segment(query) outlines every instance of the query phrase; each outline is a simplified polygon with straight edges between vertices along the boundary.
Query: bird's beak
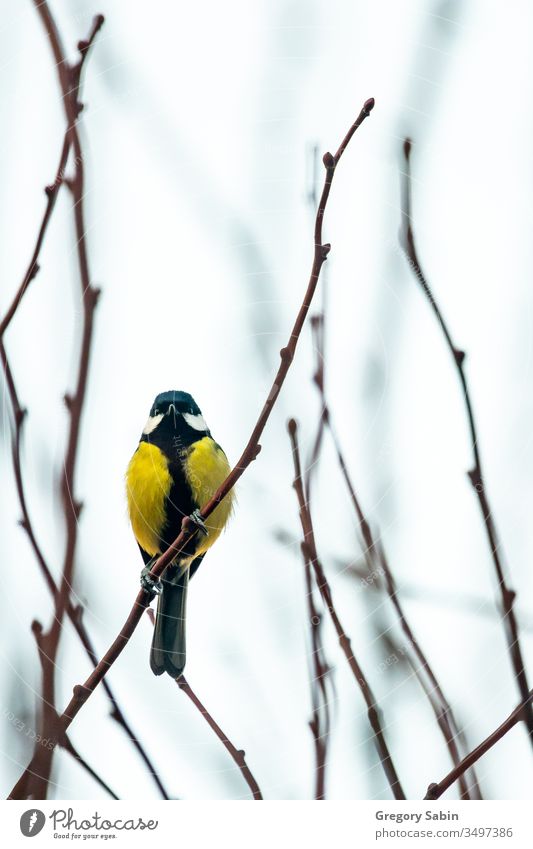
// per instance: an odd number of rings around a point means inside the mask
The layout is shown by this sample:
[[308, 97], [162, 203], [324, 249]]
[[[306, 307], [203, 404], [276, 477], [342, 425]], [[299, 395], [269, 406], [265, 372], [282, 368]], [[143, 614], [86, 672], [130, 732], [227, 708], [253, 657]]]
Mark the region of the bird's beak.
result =
[[173, 415], [173, 426], [176, 427], [176, 424], [178, 412], [175, 406], [175, 404], [171, 403], [168, 408], [167, 415]]

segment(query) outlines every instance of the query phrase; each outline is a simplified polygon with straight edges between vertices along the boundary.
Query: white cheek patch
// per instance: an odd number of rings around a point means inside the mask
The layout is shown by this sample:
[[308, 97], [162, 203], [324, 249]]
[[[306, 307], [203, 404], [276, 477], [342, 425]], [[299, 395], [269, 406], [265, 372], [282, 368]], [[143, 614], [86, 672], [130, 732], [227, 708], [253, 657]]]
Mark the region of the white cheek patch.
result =
[[143, 430], [143, 435], [148, 435], [157, 427], [164, 417], [163, 413], [158, 415], [149, 417]]
[[187, 424], [192, 428], [199, 431], [207, 431], [208, 429], [205, 421], [202, 415], [200, 414], [182, 413], [183, 417]]

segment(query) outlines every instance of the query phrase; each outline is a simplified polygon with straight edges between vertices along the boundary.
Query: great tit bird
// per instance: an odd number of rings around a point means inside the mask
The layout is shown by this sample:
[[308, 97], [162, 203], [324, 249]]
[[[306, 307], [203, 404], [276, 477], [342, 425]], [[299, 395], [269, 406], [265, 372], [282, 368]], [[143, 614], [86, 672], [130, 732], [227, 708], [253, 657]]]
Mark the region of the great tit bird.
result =
[[[160, 593], [150, 657], [151, 670], [157, 675], [166, 672], [175, 679], [183, 673], [186, 656], [185, 633], [186, 603], [188, 582], [197, 570], [206, 552], [219, 536], [232, 512], [232, 491], [224, 498], [209, 517], [205, 525], [199, 518], [199, 511], [209, 500], [229, 473], [230, 467], [224, 451], [213, 439], [198, 406], [190, 394], [180, 391], [159, 393], [153, 404], [137, 448], [127, 468], [126, 483], [128, 510], [133, 532], [145, 563], [140, 582], [145, 588]], [[178, 537], [184, 516], [191, 516], [198, 529], [184, 550], [168, 568], [161, 583], [155, 587], [148, 577], [152, 563]]]

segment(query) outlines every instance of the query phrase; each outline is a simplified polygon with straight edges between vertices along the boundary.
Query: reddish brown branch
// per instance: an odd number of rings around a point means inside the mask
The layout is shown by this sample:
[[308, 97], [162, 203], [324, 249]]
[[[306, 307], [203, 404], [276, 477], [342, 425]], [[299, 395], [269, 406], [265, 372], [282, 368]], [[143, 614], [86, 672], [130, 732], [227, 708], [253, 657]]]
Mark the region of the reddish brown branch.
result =
[[[305, 583], [311, 646], [310, 685], [312, 713], [309, 725], [312, 734], [315, 753], [315, 800], [322, 800], [326, 799], [326, 770], [331, 722], [331, 713], [329, 701], [329, 684], [333, 695], [335, 694], [331, 668], [326, 657], [322, 637], [323, 618], [316, 605], [314, 596], [315, 590], [311, 566], [308, 560], [304, 558]], [[327, 266], [323, 273], [322, 294], [322, 306], [319, 313], [311, 317], [311, 324], [316, 347], [317, 361], [316, 380], [323, 384], [324, 378], [323, 358], [325, 345], [324, 335], [327, 288]], [[317, 470], [323, 442], [324, 430], [324, 420], [320, 414], [310, 457], [307, 463], [304, 484], [306, 499], [310, 505], [313, 477]], [[315, 144], [312, 149], [312, 182], [307, 196], [314, 212], [318, 197], [318, 148]]]
[[[327, 152], [323, 159], [326, 170], [326, 175], [315, 223], [315, 247], [310, 279], [287, 345], [280, 353], [281, 361], [267, 399], [241, 457], [226, 479], [202, 510], [201, 515], [205, 521], [232, 488], [260, 451], [260, 439], [289, 370], [297, 345], [318, 281], [321, 269], [330, 249], [330, 245], [322, 245], [322, 223], [335, 170], [345, 148], [355, 132], [374, 107], [374, 99], [366, 101], [358, 117], [348, 132], [335, 156]], [[83, 685], [75, 685], [73, 696], [60, 719], [61, 730], [65, 731], [120, 655], [131, 637], [151, 599], [149, 593], [142, 589], [138, 593], [133, 606], [118, 636]], [[190, 517], [184, 517], [181, 532], [173, 543], [155, 562], [149, 575], [155, 580], [159, 579], [169, 565], [181, 551], [194, 533]], [[25, 785], [27, 772], [33, 768], [33, 760], [11, 791], [10, 798], [22, 798], [18, 795]]]
[[[327, 402], [325, 384], [325, 316], [323, 311], [321, 315], [314, 316], [312, 321], [313, 343], [316, 364], [313, 381], [319, 392], [321, 412], [319, 425], [307, 471], [305, 491], [308, 505], [310, 501], [310, 485], [311, 473], [318, 461], [325, 429], [329, 430], [339, 466], [355, 512], [364, 544], [363, 553], [370, 572], [375, 578], [375, 583], [380, 585], [380, 575], [385, 575], [385, 589], [391, 600], [397, 614], [403, 631], [417, 659], [427, 676], [428, 682], [414, 663], [411, 666], [424, 691], [433, 710], [454, 764], [458, 765], [460, 758], [457, 741], [461, 737], [451, 709], [424, 653], [415, 638], [399, 600], [392, 573], [388, 564], [382, 545], [375, 540], [370, 526], [355, 491], [339, 441], [333, 426], [330, 409]], [[470, 799], [466, 779], [461, 777], [461, 798]], [[472, 774], [472, 783], [475, 795], [479, 795], [477, 780]]]
[[473, 459], [473, 467], [467, 474], [477, 496], [501, 595], [502, 608], [501, 612], [506, 634], [510, 659], [518, 685], [521, 699], [526, 705], [522, 716], [527, 726], [531, 745], [533, 745], [533, 707], [527, 700], [530, 689], [524, 663], [519, 637], [519, 630], [514, 608], [516, 600], [516, 592], [508, 586], [501, 544], [488, 498], [479, 449], [479, 439], [468, 382], [464, 366], [465, 352], [456, 346], [419, 261], [412, 225], [410, 156], [411, 152], [411, 143], [408, 138], [404, 144], [405, 169], [403, 183], [401, 244], [410, 266], [424, 293], [437, 320], [452, 358], [461, 387], [470, 436]]
[[[315, 799], [322, 801], [325, 797], [325, 786], [327, 755], [331, 723], [327, 683], [331, 671], [325, 656], [322, 638], [322, 618], [315, 605], [312, 572], [312, 568], [308, 558], [304, 558], [306, 588], [310, 625], [312, 656], [311, 692], [313, 713], [309, 725], [314, 738], [316, 779], [315, 786]], [[310, 457], [307, 463], [304, 484], [305, 497], [310, 509], [313, 474], [316, 473], [322, 447], [325, 427], [324, 416], [320, 414]], [[311, 319], [317, 364], [314, 380], [323, 387], [324, 380], [324, 338], [325, 318], [323, 305], [322, 312]]]
[[[316, 362], [314, 381], [320, 395], [321, 413], [321, 421], [330, 434], [340, 470], [356, 515], [364, 546], [363, 551], [367, 565], [376, 582], [383, 576], [386, 591], [393, 605], [403, 632], [412, 651], [425, 674], [425, 678], [415, 664], [411, 665], [429, 701], [455, 766], [459, 765], [461, 758], [458, 743], [461, 735], [452, 710], [425, 654], [415, 637], [399, 599], [396, 585], [381, 542], [375, 538], [355, 490], [340, 443], [333, 425], [330, 409], [326, 398], [323, 337], [321, 327], [315, 323], [313, 337]], [[461, 798], [470, 799], [469, 789], [465, 778], [461, 777]], [[476, 797], [479, 793], [477, 779], [473, 773], [471, 783]]]
[[326, 658], [322, 638], [322, 615], [315, 604], [314, 595], [314, 586], [311, 565], [308, 558], [304, 558], [305, 581], [308, 615], [310, 625], [311, 645], [310, 687], [311, 693], [312, 714], [309, 725], [313, 738], [315, 753], [315, 800], [322, 800], [326, 799], [325, 786], [327, 757], [331, 720], [329, 704], [328, 681], [331, 675], [331, 668]]
[[[263, 797], [258, 784], [247, 764], [245, 758], [245, 752], [236, 748], [229, 739], [199, 699], [183, 674], [180, 678], [175, 679], [176, 684], [183, 690], [199, 711], [205, 720], [225, 747], [236, 764], [241, 771], [244, 779], [248, 785], [252, 793], [254, 800], [262, 800]], [[152, 609], [148, 608], [147, 613], [153, 627], [155, 624], [155, 616]]]
[[245, 760], [245, 752], [236, 748], [229, 739], [193, 691], [185, 677], [183, 675], [175, 681], [180, 689], [185, 693], [202, 715], [210, 727], [218, 738], [223, 744], [235, 763], [241, 771], [243, 777], [251, 791], [254, 800], [264, 800], [259, 786]]
[[[64, 734], [58, 744], [75, 759], [86, 772], [114, 799], [118, 800], [119, 798], [105, 781], [101, 777], [76, 750], [70, 740], [68, 735]], [[30, 781], [33, 776], [32, 772], [28, 771], [25, 781], [25, 795], [28, 796], [31, 792]], [[22, 794], [19, 798], [23, 798]]]
[[0, 337], [2, 337], [15, 314], [30, 283], [35, 277], [40, 269], [38, 260], [47, 229], [55, 206], [59, 190], [64, 180], [66, 166], [70, 150], [70, 135], [69, 128], [66, 129], [59, 163], [54, 180], [45, 190], [47, 198], [45, 209], [34, 249], [31, 259], [19, 288], [16, 293], [10, 306], [0, 324]]
[[441, 781], [437, 783], [430, 784], [424, 799], [429, 800], [437, 799], [468, 769], [476, 762], [491, 748], [500, 740], [519, 722], [525, 720], [525, 714], [532, 702], [533, 698], [533, 689], [527, 697], [509, 716], [506, 720], [479, 745], [463, 759], [459, 765], [455, 768]]
[[[60, 586], [54, 597], [55, 607], [54, 618], [48, 631], [40, 633], [38, 641], [42, 672], [42, 736], [53, 738], [60, 733], [55, 705], [55, 687], [56, 661], [65, 613], [68, 609], [73, 577], [77, 526], [81, 505], [74, 501], [74, 476], [78, 446], [78, 438], [86, 387], [92, 337], [93, 318], [98, 292], [90, 284], [85, 243], [85, 228], [83, 220], [83, 158], [77, 126], [77, 120], [82, 108], [79, 100], [81, 73], [86, 55], [103, 22], [103, 16], [96, 17], [88, 40], [79, 44], [80, 60], [73, 67], [67, 63], [59, 34], [45, 0], [34, 0], [37, 11], [45, 26], [55, 59], [62, 92], [62, 100], [67, 120], [66, 146], [72, 146], [75, 155], [73, 180], [69, 183], [73, 196], [83, 308], [83, 327], [79, 358], [79, 371], [75, 395], [65, 399], [71, 416], [62, 483], [62, 491], [66, 525], [66, 547]], [[33, 775], [28, 784], [28, 792], [33, 798], [46, 799], [54, 748], [36, 746], [34, 754]], [[49, 208], [51, 214], [53, 203]]]
[[[14, 316], [29, 285], [40, 270], [39, 257], [49, 223], [53, 213], [60, 187], [65, 181], [65, 173], [66, 169], [78, 115], [77, 110], [67, 110], [67, 127], [64, 138], [59, 162], [53, 182], [45, 188], [47, 200], [33, 253], [22, 281], [9, 308], [0, 323], [0, 337], [2, 337]], [[80, 43], [80, 58], [78, 63], [72, 70], [72, 88], [79, 92], [81, 77], [86, 57], [93, 42], [104, 21], [103, 16], [96, 16], [92, 28], [87, 40]], [[60, 51], [54, 50], [54, 56], [57, 61]]]
[[374, 734], [375, 743], [382, 766], [395, 799], [405, 800], [405, 796], [394, 766], [384, 735], [377, 703], [368, 681], [352, 650], [350, 639], [346, 635], [335, 608], [330, 587], [317, 553], [312, 519], [304, 491], [298, 442], [296, 421], [292, 419], [287, 423], [292, 447], [295, 475], [293, 485], [298, 499], [300, 520], [303, 535], [302, 550], [303, 557], [309, 562], [314, 572], [317, 585], [338, 637], [339, 643], [366, 704], [368, 718]]
[[[22, 431], [25, 418], [25, 410], [21, 407], [13, 377], [3, 342], [0, 336], [0, 356], [2, 361], [15, 424], [12, 445], [12, 461], [17, 492], [22, 515], [20, 523], [27, 535], [41, 572], [52, 595], [55, 599], [58, 589], [46, 560], [37, 540], [27, 505], [22, 470], [21, 453]], [[124, 715], [108, 682], [104, 679], [103, 686], [111, 705], [111, 716], [124, 730], [150, 772], [163, 798], [170, 798], [159, 777], [151, 760]], [[75, 606], [70, 599], [67, 613], [93, 666], [97, 665], [98, 659], [88, 632], [82, 620], [83, 610], [80, 606]]]
[[[34, 0], [37, 11], [46, 29], [56, 64], [67, 122], [65, 147], [72, 146], [74, 154], [74, 177], [68, 183], [73, 196], [83, 314], [83, 327], [79, 358], [79, 368], [75, 394], [64, 397], [70, 414], [70, 424], [62, 480], [62, 493], [66, 527], [66, 543], [61, 582], [54, 597], [55, 607], [54, 618], [48, 631], [41, 633], [38, 641], [42, 672], [42, 736], [53, 737], [60, 733], [55, 705], [55, 685], [56, 661], [65, 613], [69, 608], [74, 569], [77, 526], [81, 505], [74, 498], [74, 478], [78, 448], [78, 438], [86, 389], [91, 347], [94, 312], [99, 292], [90, 283], [85, 237], [83, 202], [83, 186], [84, 164], [77, 123], [82, 106], [79, 100], [81, 77], [84, 61], [92, 43], [103, 23], [103, 15], [96, 16], [88, 39], [78, 44], [80, 59], [73, 67], [67, 61], [57, 28], [45, 0]], [[29, 792], [33, 798], [46, 799], [54, 748], [36, 746], [32, 779], [29, 783]], [[53, 211], [53, 201], [48, 212]]]
[[[0, 355], [13, 412], [14, 424], [14, 433], [12, 443], [12, 459], [17, 492], [22, 514], [21, 525], [26, 533], [50, 592], [55, 599], [58, 593], [58, 589], [35, 535], [27, 505], [23, 480], [21, 457], [22, 433], [26, 412], [19, 400], [14, 379], [3, 340], [3, 335], [17, 310], [29, 284], [39, 270], [38, 259], [60, 186], [65, 180], [65, 171], [71, 144], [71, 129], [73, 125], [69, 121], [54, 182], [46, 188], [48, 200], [37, 238], [36, 244], [28, 268], [10, 307], [0, 324]], [[112, 707], [111, 716], [125, 731], [152, 775], [164, 799], [169, 797], [158, 776], [152, 763], [122, 712], [108, 683], [104, 681], [104, 687]], [[93, 665], [97, 664], [97, 658], [88, 633], [82, 622], [82, 609], [78, 606], [74, 606], [69, 597], [67, 612]], [[75, 73], [78, 84], [86, 57], [93, 41], [102, 22], [102, 18], [96, 18], [87, 41], [81, 43], [80, 60], [75, 69]]]
[[328, 679], [331, 674], [331, 668], [326, 658], [322, 638], [322, 616], [315, 604], [311, 565], [308, 559], [304, 557], [305, 580], [308, 614], [310, 624], [311, 644], [311, 654], [310, 685], [311, 692], [312, 714], [309, 725], [313, 738], [315, 753], [315, 800], [322, 800], [326, 799], [325, 786], [327, 757], [331, 720], [329, 704]]
[[[152, 761], [125, 716], [107, 680], [103, 679], [102, 685], [111, 704], [110, 716], [124, 731], [144, 763], [163, 799], [167, 800], [171, 799]], [[98, 665], [98, 658], [88, 633], [81, 619], [84, 610], [77, 606], [73, 611], [75, 617], [74, 626], [94, 668]], [[71, 611], [72, 607], [69, 605], [69, 616], [72, 620]]]
[[[458, 744], [461, 739], [461, 733], [450, 704], [445, 696], [425, 653], [417, 640], [405, 614], [403, 607], [400, 602], [395, 581], [389, 566], [381, 542], [377, 546], [381, 566], [385, 579], [386, 589], [400, 622], [400, 626], [417, 661], [420, 665], [420, 671], [414, 663], [412, 666], [432, 708], [450, 754], [453, 764], [457, 767], [461, 761], [461, 755]], [[482, 798], [477, 778], [473, 769], [469, 780], [462, 774], [459, 779], [460, 787], [460, 795], [461, 799]], [[429, 685], [420, 673], [421, 670], [426, 674]]]

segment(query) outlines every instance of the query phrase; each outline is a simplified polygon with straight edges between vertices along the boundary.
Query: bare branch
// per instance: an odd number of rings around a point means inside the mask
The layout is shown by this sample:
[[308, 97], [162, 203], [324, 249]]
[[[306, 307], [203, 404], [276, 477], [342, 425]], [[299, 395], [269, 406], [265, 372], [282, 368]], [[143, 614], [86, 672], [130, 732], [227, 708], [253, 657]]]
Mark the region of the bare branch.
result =
[[0, 324], [0, 337], [3, 336], [16, 312], [29, 285], [38, 273], [40, 269], [38, 260], [47, 229], [54, 209], [59, 190], [64, 180], [66, 166], [70, 150], [70, 135], [68, 127], [65, 134], [59, 163], [54, 181], [45, 188], [47, 199], [45, 209], [34, 249], [31, 259], [19, 288], [16, 293], [10, 306]]
[[[453, 764], [457, 767], [461, 760], [459, 745], [462, 733], [455, 718], [454, 713], [419, 642], [416, 638], [407, 618], [399, 598], [398, 590], [380, 540], [377, 545], [379, 559], [385, 578], [386, 589], [398, 617], [401, 628], [416, 659], [420, 665], [419, 671], [414, 663], [413, 668], [429, 701], [449, 751]], [[460, 798], [465, 799], [472, 799], [471, 791], [478, 800], [482, 798], [477, 778], [473, 770], [470, 779], [466, 780], [465, 776], [460, 776]], [[419, 673], [423, 670], [429, 683]]]
[[244, 779], [251, 791], [254, 800], [264, 800], [259, 786], [245, 760], [245, 752], [236, 748], [219, 726], [196, 695], [189, 684], [184, 675], [177, 679], [175, 679], [178, 686], [188, 697], [200, 712], [210, 727], [225, 747], [240, 770]]
[[[63, 95], [62, 100], [67, 120], [67, 127], [64, 148], [68, 157], [68, 149], [71, 145], [74, 153], [74, 178], [68, 182], [60, 174], [60, 180], [68, 183], [73, 195], [83, 311], [83, 327], [79, 358], [79, 372], [75, 394], [64, 398], [70, 414], [70, 425], [62, 481], [62, 492], [66, 526], [66, 547], [60, 586], [54, 597], [55, 607], [54, 618], [48, 632], [40, 632], [38, 639], [39, 652], [42, 669], [42, 735], [52, 737], [58, 733], [55, 705], [55, 686], [56, 660], [65, 614], [69, 606], [74, 570], [77, 527], [81, 506], [74, 498], [74, 477], [78, 447], [78, 439], [86, 388], [92, 338], [93, 317], [99, 292], [90, 283], [85, 236], [83, 204], [83, 158], [77, 123], [82, 107], [79, 99], [82, 68], [89, 49], [104, 20], [102, 15], [95, 17], [89, 38], [78, 45], [80, 56], [78, 63], [73, 66], [68, 65], [58, 31], [45, 0], [34, 0], [37, 11], [46, 29], [54, 56]], [[46, 799], [54, 748], [35, 746], [34, 767], [29, 792], [35, 798]], [[49, 192], [49, 202], [36, 250], [40, 249], [47, 221], [52, 211], [59, 184]], [[16, 307], [14, 301], [11, 318]]]
[[331, 727], [331, 720], [329, 704], [328, 680], [331, 676], [331, 668], [326, 658], [322, 638], [322, 616], [315, 604], [311, 565], [308, 559], [304, 557], [305, 581], [307, 602], [311, 639], [311, 658], [310, 681], [312, 714], [309, 725], [313, 737], [315, 752], [315, 800], [322, 800], [326, 799], [325, 784], [328, 744]]
[[493, 732], [480, 744], [462, 760], [460, 764], [455, 768], [441, 781], [437, 783], [430, 784], [424, 799], [431, 800], [437, 799], [468, 769], [478, 760], [503, 737], [519, 722], [525, 719], [525, 713], [532, 702], [533, 698], [533, 689], [528, 695], [527, 699], [522, 702], [497, 729]]
[[514, 610], [517, 593], [508, 586], [501, 544], [489, 503], [481, 461], [478, 435], [468, 381], [464, 367], [465, 352], [456, 346], [425, 275], [422, 270], [416, 249], [412, 224], [410, 154], [411, 156], [411, 141], [406, 139], [404, 145], [405, 169], [403, 177], [402, 224], [400, 241], [410, 267], [431, 307], [439, 325], [452, 358], [460, 382], [468, 425], [473, 456], [473, 467], [467, 474], [477, 496], [501, 595], [502, 608], [501, 613], [506, 634], [510, 659], [518, 685], [521, 700], [527, 705], [522, 716], [527, 726], [531, 745], [533, 745], [533, 706], [527, 701], [530, 689], [524, 663], [519, 637], [518, 625]]
[[[331, 668], [326, 657], [322, 637], [323, 622], [321, 613], [316, 606], [314, 596], [315, 590], [311, 566], [308, 560], [304, 558], [305, 583], [311, 644], [310, 683], [312, 714], [309, 725], [313, 738], [315, 753], [315, 800], [322, 800], [326, 799], [325, 788], [327, 757], [331, 724], [330, 696], [328, 689], [335, 695], [335, 690]], [[311, 317], [311, 325], [315, 346], [317, 367], [314, 379], [323, 385], [324, 379], [325, 329], [325, 318], [327, 291], [327, 265], [323, 274], [321, 311]], [[321, 414], [318, 419], [315, 437], [306, 467], [304, 486], [307, 501], [310, 505], [313, 478], [316, 473], [322, 448], [324, 432], [324, 420]], [[308, 200], [314, 212], [317, 202], [319, 150], [315, 144], [311, 150], [312, 162], [312, 181], [308, 196]]]
[[341, 646], [353, 675], [367, 705], [367, 715], [374, 734], [375, 743], [382, 766], [395, 799], [405, 800], [405, 796], [394, 766], [385, 738], [380, 718], [380, 712], [374, 695], [367, 679], [353, 652], [350, 639], [347, 637], [334, 606], [331, 590], [317, 553], [313, 525], [308, 503], [305, 499], [297, 434], [297, 422], [293, 418], [287, 424], [292, 446], [295, 475], [293, 485], [298, 499], [300, 520], [304, 539], [301, 547], [303, 556], [311, 565], [315, 575], [317, 585], [334, 626]]
[[[458, 744], [461, 734], [450, 705], [423, 650], [415, 637], [398, 596], [397, 588], [380, 539], [375, 538], [355, 490], [339, 440], [335, 430], [325, 390], [323, 345], [318, 333], [319, 328], [315, 328], [314, 343], [316, 362], [314, 381], [320, 396], [322, 422], [329, 431], [341, 473], [347, 489], [356, 516], [363, 542], [363, 552], [369, 571], [377, 585], [381, 575], [385, 578], [384, 584], [408, 643], [426, 677], [422, 676], [416, 664], [410, 664], [429, 701], [443, 735], [453, 763], [457, 766], [461, 759]], [[461, 777], [461, 797], [469, 800], [470, 796], [466, 780]], [[475, 794], [479, 796], [478, 781], [473, 773], [470, 783]]]

